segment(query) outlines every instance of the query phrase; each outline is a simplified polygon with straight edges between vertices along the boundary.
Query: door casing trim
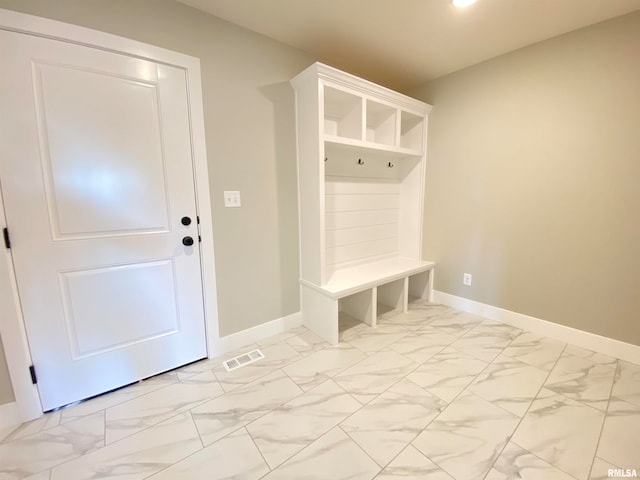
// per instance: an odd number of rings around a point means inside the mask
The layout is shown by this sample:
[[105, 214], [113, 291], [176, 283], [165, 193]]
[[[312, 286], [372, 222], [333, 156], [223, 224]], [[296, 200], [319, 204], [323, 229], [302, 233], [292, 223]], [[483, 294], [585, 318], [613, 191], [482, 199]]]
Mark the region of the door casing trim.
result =
[[[200, 60], [195, 57], [110, 34], [66, 23], [0, 8], [0, 30], [12, 31], [100, 49], [179, 67], [185, 70], [189, 87], [188, 94], [197, 211], [200, 219], [201, 247], [201, 268], [207, 349], [209, 358], [215, 356], [220, 349], [212, 217], [205, 135]], [[7, 299], [0, 307], [0, 332], [5, 350], [5, 354], [20, 418], [16, 419], [16, 423], [32, 420], [43, 414], [37, 387], [30, 382], [29, 369], [31, 359], [10, 252], [6, 250], [0, 257], [0, 298]], [[6, 223], [0, 189], [0, 227], [5, 227]]]

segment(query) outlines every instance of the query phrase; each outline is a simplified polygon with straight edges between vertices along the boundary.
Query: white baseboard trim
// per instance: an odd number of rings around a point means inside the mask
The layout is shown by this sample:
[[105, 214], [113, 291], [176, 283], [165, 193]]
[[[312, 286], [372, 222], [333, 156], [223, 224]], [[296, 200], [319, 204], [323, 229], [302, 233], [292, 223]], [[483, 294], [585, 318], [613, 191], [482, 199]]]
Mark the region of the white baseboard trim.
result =
[[558, 324], [530, 316], [438, 291], [433, 291], [433, 301], [470, 313], [476, 314], [486, 318], [508, 324], [522, 329], [553, 338], [584, 348], [640, 365], [640, 346], [627, 343], [617, 340]]
[[217, 339], [213, 351], [208, 353], [210, 358], [216, 357], [233, 350], [235, 350], [296, 327], [303, 324], [301, 311], [285, 316], [245, 330]]
[[0, 430], [9, 427], [22, 423], [22, 419], [16, 402], [0, 405]]

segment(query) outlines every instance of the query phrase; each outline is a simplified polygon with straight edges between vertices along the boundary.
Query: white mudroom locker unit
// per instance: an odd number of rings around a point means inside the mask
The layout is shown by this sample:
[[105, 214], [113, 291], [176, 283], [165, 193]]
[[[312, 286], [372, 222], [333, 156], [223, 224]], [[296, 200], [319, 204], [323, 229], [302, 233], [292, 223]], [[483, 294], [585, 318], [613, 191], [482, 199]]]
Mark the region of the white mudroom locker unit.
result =
[[432, 290], [434, 262], [422, 260], [422, 228], [426, 151], [427, 117], [432, 106], [320, 63], [315, 63], [291, 80], [295, 91], [300, 228], [301, 296], [304, 324], [331, 343], [337, 344], [339, 337], [339, 316], [341, 311], [375, 328], [380, 305], [406, 313], [410, 296], [429, 300]]

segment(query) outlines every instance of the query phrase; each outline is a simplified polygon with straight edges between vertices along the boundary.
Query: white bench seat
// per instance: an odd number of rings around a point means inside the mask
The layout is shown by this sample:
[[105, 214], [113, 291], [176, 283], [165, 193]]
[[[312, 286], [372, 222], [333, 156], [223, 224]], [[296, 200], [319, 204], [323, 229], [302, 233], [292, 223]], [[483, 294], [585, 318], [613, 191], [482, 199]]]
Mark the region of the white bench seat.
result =
[[432, 293], [434, 262], [418, 260], [402, 257], [394, 257], [335, 271], [324, 285], [317, 285], [301, 279], [302, 300], [305, 326], [324, 338], [332, 344], [337, 344], [339, 340], [339, 312], [343, 311], [375, 328], [378, 302], [384, 304], [400, 312], [407, 312], [409, 295], [430, 300]]

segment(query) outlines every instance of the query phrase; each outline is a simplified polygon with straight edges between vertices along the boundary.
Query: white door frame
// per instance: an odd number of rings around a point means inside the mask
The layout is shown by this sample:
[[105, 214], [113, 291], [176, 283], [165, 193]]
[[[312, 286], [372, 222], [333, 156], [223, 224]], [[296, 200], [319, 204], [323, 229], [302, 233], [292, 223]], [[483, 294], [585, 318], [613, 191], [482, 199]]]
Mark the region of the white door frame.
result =
[[[208, 356], [215, 356], [219, 349], [219, 337], [213, 232], [205, 138], [200, 67], [200, 60], [194, 57], [113, 35], [69, 24], [4, 9], [0, 9], [0, 29], [34, 35], [97, 48], [175, 66], [185, 70], [189, 87], [188, 95], [191, 126], [191, 135], [194, 164], [194, 177], [197, 209], [200, 220], [201, 241], [201, 263]], [[14, 271], [10, 253], [6, 251], [0, 254], [0, 296], [3, 300], [0, 310], [0, 331], [17, 406], [21, 417], [17, 421], [27, 421], [43, 415], [37, 388], [30, 383], [29, 368], [31, 361], [23, 318], [19, 303]], [[6, 224], [0, 189], [0, 226], [5, 228]]]

